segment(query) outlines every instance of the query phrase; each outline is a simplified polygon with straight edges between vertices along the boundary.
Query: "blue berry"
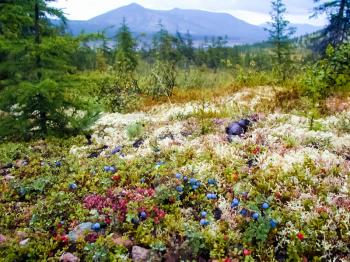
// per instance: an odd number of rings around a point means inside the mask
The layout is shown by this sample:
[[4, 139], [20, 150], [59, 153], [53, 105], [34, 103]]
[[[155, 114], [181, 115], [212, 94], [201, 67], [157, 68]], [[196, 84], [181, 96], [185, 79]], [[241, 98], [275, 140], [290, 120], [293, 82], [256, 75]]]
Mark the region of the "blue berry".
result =
[[112, 166], [109, 168], [109, 172], [114, 173], [116, 172], [116, 168]]
[[199, 186], [195, 184], [193, 186], [192, 184], [192, 189], [195, 190], [199, 188]]
[[208, 184], [211, 185], [216, 185], [216, 180], [214, 179], [208, 179]]
[[262, 204], [262, 208], [264, 209], [268, 209], [269, 208], [269, 204], [265, 202], [265, 203]]
[[73, 190], [77, 189], [77, 185], [75, 183], [71, 183], [69, 186], [69, 189]]
[[246, 209], [242, 209], [240, 212], [240, 213], [242, 216], [246, 216], [248, 212]]
[[183, 176], [179, 173], [178, 173], [174, 176], [178, 179], [181, 179], [182, 177]]
[[207, 196], [208, 199], [216, 199], [217, 197], [217, 195], [213, 193], [208, 193]]
[[259, 214], [255, 212], [256, 213], [253, 213], [252, 217], [255, 221], [256, 220], [259, 218]]
[[55, 161], [55, 166], [57, 167], [61, 167], [62, 164], [61, 161]]
[[202, 211], [201, 213], [201, 217], [205, 218], [207, 216], [207, 212], [206, 211]]
[[179, 193], [183, 192], [183, 187], [181, 186], [177, 186], [176, 189], [176, 191], [181, 192]]
[[239, 204], [239, 200], [236, 198], [235, 197], [232, 201], [231, 206], [233, 208], [238, 206]]
[[109, 166], [104, 166], [104, 171], [108, 172], [108, 170], [109, 172], [111, 167]]
[[186, 176], [184, 176], [183, 179], [185, 182], [188, 181], [188, 177]]
[[209, 222], [205, 219], [201, 219], [200, 221], [200, 225], [203, 226], [205, 226], [209, 224]]
[[189, 182], [191, 183], [189, 184], [193, 184], [197, 183], [197, 180], [194, 178], [190, 178]]
[[147, 217], [147, 216], [146, 212], [142, 211], [140, 214], [140, 216], [142, 219], [146, 219]]
[[138, 225], [139, 223], [139, 219], [137, 218], [132, 218], [131, 221], [133, 224]]
[[117, 147], [111, 151], [111, 154], [115, 154], [120, 152], [122, 148], [123, 147], [119, 146]]
[[140, 181], [141, 183], [145, 183], [145, 178], [141, 178]]
[[96, 231], [100, 230], [100, 226], [101, 228], [100, 223], [94, 223], [91, 228]]
[[24, 188], [20, 188], [19, 190], [19, 194], [22, 196], [24, 196], [26, 194], [26, 190]]
[[273, 229], [277, 227], [277, 221], [273, 219], [271, 219], [269, 223], [270, 223], [271, 228]]

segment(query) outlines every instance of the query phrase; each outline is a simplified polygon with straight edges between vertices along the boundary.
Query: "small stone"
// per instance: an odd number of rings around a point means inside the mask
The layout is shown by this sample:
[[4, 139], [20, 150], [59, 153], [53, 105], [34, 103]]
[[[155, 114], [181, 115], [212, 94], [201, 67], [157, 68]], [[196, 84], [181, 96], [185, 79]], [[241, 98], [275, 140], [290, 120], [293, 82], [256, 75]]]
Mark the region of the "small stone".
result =
[[147, 249], [137, 246], [133, 246], [132, 249], [132, 260], [136, 262], [145, 262], [149, 261], [149, 259], [151, 255], [151, 250]]
[[28, 239], [25, 239], [19, 242], [21, 243], [18, 243], [22, 246], [26, 245], [30, 240], [30, 238], [26, 238]]
[[63, 256], [61, 256], [59, 261], [62, 262], [79, 262], [80, 260], [80, 259], [71, 253], [67, 252], [63, 254], [61, 255]]
[[92, 230], [92, 223], [90, 222], [85, 222], [87, 223], [82, 223], [78, 225], [78, 226], [73, 229], [75, 230], [70, 231], [68, 235], [69, 240], [73, 241], [74, 242], [78, 240], [76, 239], [83, 237], [86, 232], [91, 232]]
[[133, 242], [129, 239], [116, 234], [113, 234], [112, 239], [113, 243], [119, 246], [123, 246], [129, 249], [130, 248], [133, 246]]

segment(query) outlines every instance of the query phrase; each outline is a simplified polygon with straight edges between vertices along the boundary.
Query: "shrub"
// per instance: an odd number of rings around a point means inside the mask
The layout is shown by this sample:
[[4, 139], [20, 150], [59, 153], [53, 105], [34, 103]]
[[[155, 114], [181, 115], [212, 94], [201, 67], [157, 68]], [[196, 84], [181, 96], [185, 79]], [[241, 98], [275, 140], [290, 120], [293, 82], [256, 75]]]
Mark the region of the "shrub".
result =
[[130, 124], [126, 129], [129, 140], [132, 140], [136, 138], [140, 138], [143, 132], [143, 125], [141, 123], [137, 122], [136, 123]]

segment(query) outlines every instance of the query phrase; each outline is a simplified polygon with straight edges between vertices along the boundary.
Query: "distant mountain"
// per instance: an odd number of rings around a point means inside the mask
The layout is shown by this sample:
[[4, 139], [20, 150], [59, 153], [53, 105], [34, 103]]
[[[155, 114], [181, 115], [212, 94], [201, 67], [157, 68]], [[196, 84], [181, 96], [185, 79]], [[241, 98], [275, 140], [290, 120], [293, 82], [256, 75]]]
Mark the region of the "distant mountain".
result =
[[175, 9], [164, 11], [147, 9], [137, 4], [132, 4], [110, 11], [86, 21], [71, 21], [68, 23], [69, 29], [73, 35], [79, 34], [82, 30], [88, 33], [101, 31], [105, 28], [108, 35], [113, 35], [119, 27], [124, 17], [132, 32], [137, 34], [144, 33], [151, 35], [159, 30], [160, 21], [170, 33], [176, 33], [176, 31], [183, 33], [189, 32], [196, 39], [204, 39], [204, 37], [223, 36], [228, 36], [230, 43], [252, 43], [266, 40], [267, 34], [262, 27], [253, 25], [236, 18], [231, 15], [224, 13], [218, 13], [196, 10], [191, 10]]
[[[177, 8], [165, 11], [148, 9], [134, 3], [114, 10], [85, 21], [69, 21], [68, 26], [71, 33], [76, 35], [83, 31], [87, 33], [92, 33], [105, 30], [108, 36], [114, 35], [121, 24], [124, 18], [133, 33], [138, 34], [144, 33], [150, 37], [159, 30], [160, 21], [168, 31], [173, 34], [177, 32], [186, 33], [188, 30], [195, 40], [202, 40], [206, 37], [221, 36], [227, 36], [230, 44], [254, 43], [263, 41], [267, 39], [268, 34], [263, 28], [269, 25], [265, 24], [258, 26], [250, 24], [226, 13], [219, 13], [196, 10], [186, 10]], [[296, 37], [317, 31], [322, 28], [307, 24], [291, 24], [297, 28]]]
[[[309, 24], [294, 24], [292, 23], [289, 25], [296, 28], [295, 36], [300, 36], [308, 34], [313, 33], [323, 28], [322, 26], [316, 26]], [[270, 26], [266, 23], [260, 25], [261, 28], [269, 27]]]

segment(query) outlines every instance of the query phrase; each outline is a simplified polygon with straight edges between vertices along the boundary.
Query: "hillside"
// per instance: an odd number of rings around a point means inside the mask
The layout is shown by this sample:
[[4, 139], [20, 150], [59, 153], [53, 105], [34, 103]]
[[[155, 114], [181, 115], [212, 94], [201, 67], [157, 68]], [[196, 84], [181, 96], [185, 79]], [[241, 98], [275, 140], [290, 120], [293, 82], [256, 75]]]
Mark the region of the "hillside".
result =
[[247, 43], [258, 42], [266, 39], [267, 35], [263, 28], [245, 22], [225, 13], [217, 13], [195, 10], [171, 9], [173, 10], [163, 11], [147, 9], [137, 4], [132, 4], [111, 11], [86, 21], [69, 21], [69, 28], [73, 34], [78, 34], [83, 30], [86, 32], [94, 32], [108, 28], [107, 33], [112, 35], [122, 22], [124, 17], [134, 33], [142, 33], [153, 34], [159, 30], [159, 22], [161, 22], [168, 31], [172, 33], [180, 32], [185, 33], [188, 31], [196, 38], [201, 38], [215, 36], [223, 36], [227, 35], [229, 39], [239, 43]]

